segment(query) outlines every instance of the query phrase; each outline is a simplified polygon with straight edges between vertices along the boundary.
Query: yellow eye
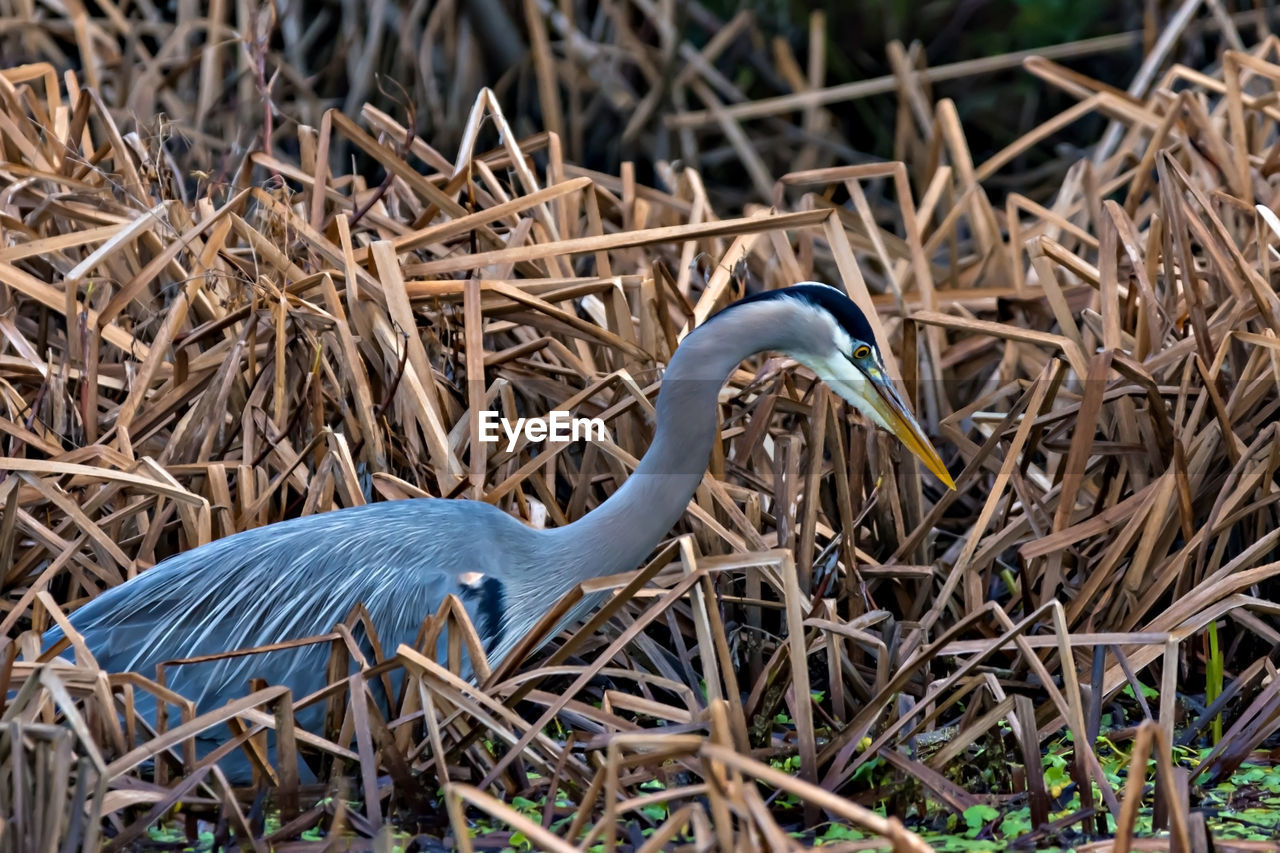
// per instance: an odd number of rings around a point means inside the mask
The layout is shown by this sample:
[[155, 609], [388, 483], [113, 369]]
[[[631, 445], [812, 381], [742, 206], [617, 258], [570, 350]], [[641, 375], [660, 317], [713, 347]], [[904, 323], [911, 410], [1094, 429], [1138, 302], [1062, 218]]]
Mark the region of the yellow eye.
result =
[[870, 348], [865, 345], [860, 345], [854, 349], [853, 355], [856, 360], [863, 360], [869, 357], [870, 353]]

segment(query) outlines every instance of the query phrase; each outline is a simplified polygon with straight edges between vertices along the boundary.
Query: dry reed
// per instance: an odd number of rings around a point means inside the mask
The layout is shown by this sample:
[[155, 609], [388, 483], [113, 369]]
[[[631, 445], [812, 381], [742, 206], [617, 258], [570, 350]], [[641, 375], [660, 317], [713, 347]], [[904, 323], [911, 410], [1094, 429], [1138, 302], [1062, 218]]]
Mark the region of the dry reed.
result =
[[[214, 2], [209, 16], [147, 23], [160, 51], [121, 37], [121, 10], [14, 21], [43, 61], [0, 70], [0, 472], [0, 563], [4, 573], [0, 807], [45, 791], [40, 821], [0, 824], [3, 843], [92, 843], [100, 823], [113, 850], [134, 843], [176, 807], [255, 850], [290, 842], [315, 825], [381, 846], [390, 824], [467, 848], [479, 820], [520, 832], [538, 848], [796, 849], [826, 820], [851, 824], [899, 852], [929, 849], [897, 820], [877, 815], [859, 772], [875, 761], [895, 803], [962, 813], [974, 805], [1029, 801], [1039, 840], [1097, 836], [1109, 812], [1125, 850], [1143, 797], [1155, 795], [1164, 849], [1204, 849], [1204, 819], [1188, 808], [1198, 784], [1230, 774], [1280, 728], [1276, 586], [1280, 302], [1275, 287], [1278, 39], [1268, 34], [1246, 52], [1230, 18], [1208, 16], [1231, 48], [1208, 70], [1168, 62], [1169, 40], [1155, 44], [1149, 78], [1122, 92], [1037, 56], [1025, 68], [1080, 103], [985, 162], [975, 163], [951, 102], [933, 102], [917, 55], [897, 46], [900, 163], [840, 165], [817, 144], [777, 179], [739, 123], [766, 110], [724, 107], [714, 41], [697, 53], [646, 3], [659, 44], [632, 46], [634, 63], [681, 56], [676, 94], [705, 106], [668, 115], [678, 144], [699, 147], [691, 128], [712, 120], [771, 208], [754, 205], [722, 218], [693, 164], [658, 164], [658, 187], [574, 165], [584, 127], [582, 86], [634, 109], [636, 137], [660, 118], [661, 99], [614, 89], [597, 44], [539, 0], [527, 0], [527, 29], [546, 132], [519, 133], [489, 90], [480, 92], [447, 153], [353, 90], [343, 110], [318, 110], [268, 36], [275, 23]], [[484, 499], [534, 523], [565, 524], [611, 494], [647, 446], [661, 367], [685, 331], [743, 292], [805, 279], [835, 282], [868, 308], [922, 418], [939, 437], [959, 489], [946, 493], [797, 367], [762, 357], [729, 378], [712, 466], [680, 526], [643, 569], [593, 585], [617, 592], [586, 625], [467, 684], [439, 662], [402, 646], [310, 698], [258, 684], [244, 700], [203, 715], [153, 677], [101, 672], [81, 646], [74, 665], [42, 665], [37, 629], [175, 551], [289, 516], [420, 494]], [[983, 184], [1065, 123], [1103, 115], [1110, 130], [1045, 204], [1013, 192], [994, 205]], [[1104, 709], [1121, 715], [1109, 737], [1135, 740], [1128, 784], [1114, 791], [1093, 748], [1073, 752], [1080, 811], [1051, 821], [1041, 744], [1070, 731], [1076, 745], [1096, 743]], [[607, 419], [610, 441], [494, 450], [479, 442], [477, 411], [567, 410]], [[254, 801], [194, 754], [193, 735], [216, 728], [256, 758], [284, 826], [267, 834]], [[233, 50], [241, 103], [263, 102], [265, 133], [250, 143], [218, 101]], [[1211, 625], [1227, 664], [1222, 699], [1195, 707], [1180, 673], [1203, 680]], [[464, 611], [452, 600], [424, 623], [426, 641], [448, 629], [457, 658], [478, 647]], [[1221, 713], [1227, 732], [1193, 775], [1170, 762], [1172, 744], [1195, 742]], [[963, 767], [979, 750], [1003, 749], [1016, 773], [978, 785]], [[402, 669], [406, 687], [390, 720], [365, 698], [369, 683]], [[798, 133], [821, 134], [825, 99], [797, 93]], [[331, 731], [295, 730], [297, 703], [329, 703]], [[436, 20], [431, 48], [458, 55], [471, 31]], [[139, 693], [154, 693], [171, 710], [155, 731], [133, 711]], [[324, 638], [345, 674], [355, 615]], [[195, 29], [220, 46], [183, 65], [176, 46]], [[217, 165], [193, 184], [179, 138]], [[281, 761], [269, 766], [259, 744], [268, 727], [279, 733]], [[63, 39], [75, 40], [82, 70], [58, 61]], [[302, 759], [331, 784], [299, 785]], [[453, 92], [425, 105], [441, 127]], [[344, 151], [360, 151], [367, 169], [338, 169]], [[515, 796], [544, 802], [539, 815], [512, 806]], [[1149, 708], [1137, 680], [1161, 685]], [[1217, 850], [1275, 849], [1219, 840]], [[124, 118], [166, 113], [164, 126]]]

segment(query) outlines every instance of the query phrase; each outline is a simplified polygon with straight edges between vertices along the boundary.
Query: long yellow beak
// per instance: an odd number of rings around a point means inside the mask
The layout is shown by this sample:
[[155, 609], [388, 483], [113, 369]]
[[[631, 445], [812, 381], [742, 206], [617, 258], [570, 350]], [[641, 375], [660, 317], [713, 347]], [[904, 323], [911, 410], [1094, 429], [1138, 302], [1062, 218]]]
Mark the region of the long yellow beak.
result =
[[875, 390], [875, 394], [866, 395], [866, 402], [874, 408], [894, 435], [944, 484], [950, 489], [955, 490], [955, 483], [937, 452], [888, 377], [876, 378], [868, 375], [868, 382]]

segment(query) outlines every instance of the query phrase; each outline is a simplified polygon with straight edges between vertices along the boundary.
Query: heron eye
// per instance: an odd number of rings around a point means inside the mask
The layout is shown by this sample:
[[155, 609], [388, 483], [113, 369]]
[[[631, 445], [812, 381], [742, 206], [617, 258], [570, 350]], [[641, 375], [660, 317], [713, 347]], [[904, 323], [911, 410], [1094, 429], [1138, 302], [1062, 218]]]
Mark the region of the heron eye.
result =
[[854, 349], [853, 355], [856, 360], [863, 360], [869, 357], [870, 353], [870, 348], [866, 345], [860, 345]]

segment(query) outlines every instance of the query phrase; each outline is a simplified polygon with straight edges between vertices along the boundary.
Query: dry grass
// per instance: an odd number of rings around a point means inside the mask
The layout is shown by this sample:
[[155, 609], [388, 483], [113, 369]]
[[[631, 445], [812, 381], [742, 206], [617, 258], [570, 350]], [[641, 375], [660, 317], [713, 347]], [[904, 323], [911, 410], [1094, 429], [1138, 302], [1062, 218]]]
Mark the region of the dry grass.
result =
[[[101, 821], [113, 849], [131, 844], [176, 806], [261, 850], [317, 825], [372, 840], [388, 822], [468, 848], [467, 822], [491, 819], [550, 851], [605, 846], [788, 849], [805, 843], [787, 834], [835, 820], [866, 829], [899, 851], [928, 849], [899, 823], [868, 810], [881, 798], [962, 813], [975, 804], [1028, 801], [1042, 840], [1099, 831], [1110, 812], [1123, 850], [1147, 783], [1174, 849], [1201, 849], [1205, 824], [1188, 806], [1199, 784], [1228, 775], [1280, 728], [1276, 586], [1280, 299], [1275, 291], [1279, 41], [1272, 35], [1202, 71], [1169, 64], [1156, 44], [1150, 82], [1123, 93], [1040, 58], [1025, 67], [1079, 98], [1080, 105], [985, 163], [973, 163], [952, 104], [932, 102], [914, 56], [900, 50], [901, 163], [820, 167], [773, 177], [733, 118], [699, 95], [773, 205], [720, 217], [695, 170], [659, 164], [660, 188], [574, 166], [558, 132], [519, 136], [487, 89], [475, 101], [448, 155], [375, 108], [292, 114], [313, 125], [274, 126], [246, 156], [211, 146], [227, 167], [194, 185], [174, 164], [168, 137], [135, 129], [120, 91], [138, 91], [198, 148], [217, 112], [218, 54], [167, 77], [105, 19], [79, 12], [22, 31], [37, 42], [73, 35], [87, 61], [78, 74], [41, 62], [0, 71], [0, 433], [0, 563], [4, 573], [0, 804], [12, 818], [37, 792], [45, 817], [22, 838], [92, 839]], [[639, 572], [598, 582], [617, 593], [586, 626], [469, 683], [406, 646], [308, 698], [260, 684], [242, 701], [200, 716], [159, 680], [99, 671], [83, 647], [74, 666], [41, 666], [38, 628], [175, 551], [289, 516], [421, 494], [485, 499], [535, 523], [565, 524], [611, 494], [647, 446], [661, 367], [684, 332], [743, 291], [813, 278], [840, 284], [879, 315], [878, 332], [956, 476], [957, 492], [942, 492], [885, 436], [867, 429], [801, 369], [763, 357], [730, 377], [713, 464], [675, 537]], [[983, 183], [1055, 127], [1096, 113], [1112, 128], [1045, 206], [1016, 193], [994, 206]], [[1040, 744], [1070, 731], [1076, 744], [1095, 744], [1104, 709], [1113, 713], [1111, 741], [1133, 740], [1136, 759], [1123, 790], [1113, 789], [1091, 748], [1073, 753], [1082, 809], [1052, 823]], [[609, 421], [610, 442], [494, 449], [477, 441], [479, 409], [534, 413], [563, 408]], [[267, 836], [261, 803], [229, 786], [211, 760], [195, 762], [193, 734], [219, 729], [256, 757], [285, 825]], [[571, 136], [583, 118], [556, 114], [557, 94], [584, 79], [535, 25], [533, 73], [550, 127]], [[458, 658], [477, 647], [464, 613], [453, 601], [424, 623], [426, 649], [448, 629]], [[1223, 714], [1219, 748], [1191, 775], [1170, 762], [1171, 744], [1199, 742]], [[370, 682], [402, 668], [407, 686], [389, 720], [367, 698]], [[977, 750], [1002, 750], [1008, 774], [984, 781], [965, 771]], [[1226, 668], [1221, 699], [1199, 704], [1211, 666], [1209, 626]], [[297, 705], [328, 702], [329, 732], [295, 730]], [[170, 711], [156, 731], [132, 711], [139, 692], [158, 695]], [[297, 783], [301, 759], [344, 788], [351, 801]], [[385, 181], [335, 168], [333, 151], [359, 149]], [[325, 636], [341, 673], [356, 650], [347, 625]], [[1116, 698], [1140, 679], [1161, 688], [1155, 706]], [[268, 767], [260, 733], [276, 728], [283, 760]], [[802, 127], [822, 127], [819, 104], [805, 100]], [[515, 796], [546, 802], [539, 815], [512, 808]], [[713, 85], [694, 61], [682, 87]], [[859, 772], [880, 765], [876, 792]], [[12, 850], [20, 822], [0, 825]], [[798, 755], [796, 774], [769, 765]]]

